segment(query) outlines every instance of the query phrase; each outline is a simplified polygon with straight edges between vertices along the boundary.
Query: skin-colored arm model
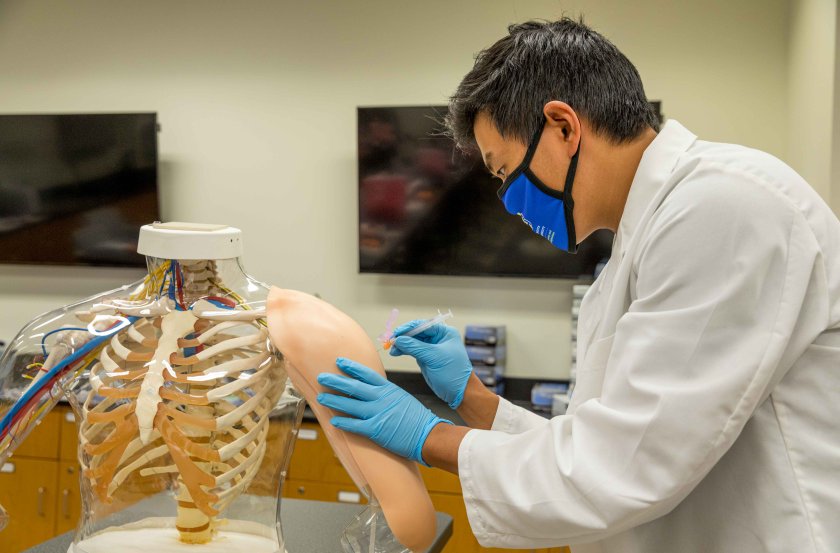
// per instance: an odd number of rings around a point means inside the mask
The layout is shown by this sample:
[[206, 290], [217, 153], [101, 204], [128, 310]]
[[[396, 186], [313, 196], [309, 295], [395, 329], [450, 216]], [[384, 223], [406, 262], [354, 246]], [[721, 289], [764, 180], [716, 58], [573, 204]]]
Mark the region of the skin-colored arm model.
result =
[[401, 458], [359, 436], [337, 430], [328, 422], [336, 413], [316, 402], [317, 394], [326, 390], [317, 382], [317, 374], [325, 372], [341, 374], [336, 365], [336, 358], [343, 357], [362, 363], [384, 377], [384, 370], [375, 347], [363, 329], [348, 316], [331, 305], [305, 293], [273, 288], [268, 299], [267, 310], [269, 330], [274, 345], [282, 351], [287, 363], [287, 371], [295, 386], [307, 399], [336, 453], [360, 489], [368, 487], [380, 504], [394, 536], [404, 545], [413, 551], [424, 550], [434, 540], [435, 524], [434, 510], [422, 479], [414, 463]]

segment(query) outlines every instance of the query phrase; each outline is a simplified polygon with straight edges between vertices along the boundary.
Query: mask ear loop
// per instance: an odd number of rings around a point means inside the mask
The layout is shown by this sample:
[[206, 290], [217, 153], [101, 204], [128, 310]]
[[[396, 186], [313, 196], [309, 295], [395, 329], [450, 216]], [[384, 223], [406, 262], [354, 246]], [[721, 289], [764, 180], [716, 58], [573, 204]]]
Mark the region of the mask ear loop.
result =
[[517, 177], [527, 169], [534, 155], [540, 140], [545, 125], [541, 124], [532, 138], [522, 162], [517, 167], [505, 180], [497, 191], [497, 196], [503, 201], [504, 196], [511, 184], [515, 181]]
[[576, 172], [578, 160], [581, 144], [581, 140], [579, 140], [578, 148], [572, 157], [567, 172], [563, 193], [563, 200], [568, 240], [567, 252], [574, 254], [578, 251], [573, 215], [574, 202], [572, 196], [572, 189]]

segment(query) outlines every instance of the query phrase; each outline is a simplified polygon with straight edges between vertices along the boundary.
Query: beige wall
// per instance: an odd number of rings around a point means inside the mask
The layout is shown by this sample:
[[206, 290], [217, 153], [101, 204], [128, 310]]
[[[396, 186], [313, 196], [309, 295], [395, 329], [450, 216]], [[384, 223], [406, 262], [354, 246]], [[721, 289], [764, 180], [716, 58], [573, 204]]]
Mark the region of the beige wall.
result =
[[[562, 377], [568, 375], [570, 282], [521, 279], [359, 276], [356, 271], [355, 106], [360, 105], [442, 103], [471, 65], [473, 53], [503, 35], [508, 22], [584, 12], [589, 23], [611, 38], [639, 67], [650, 97], [663, 99], [666, 115], [677, 118], [704, 138], [744, 143], [784, 157], [787, 151], [787, 50], [787, 1], [778, 0], [663, 2], [659, 0], [539, 1], [253, 1], [249, 2], [0, 0], [0, 112], [154, 110], [160, 113], [163, 211], [166, 219], [229, 223], [245, 230], [247, 269], [263, 281], [318, 293], [361, 321], [372, 335], [378, 334], [392, 306], [400, 307], [406, 317], [427, 316], [437, 307], [454, 309], [456, 323], [507, 323], [510, 337], [509, 364], [512, 375]], [[0, 337], [8, 339], [36, 313], [135, 278], [136, 271], [0, 267]], [[389, 362], [387, 366], [408, 369], [411, 364]]]
[[790, 8], [789, 63], [789, 96], [790, 108], [788, 112], [790, 137], [787, 160], [833, 207], [840, 214], [840, 192], [832, 190], [832, 147], [835, 130], [834, 109], [835, 95], [834, 84], [835, 80], [836, 28], [837, 9], [836, 0], [791, 0]]
[[835, 4], [834, 35], [834, 62], [833, 71], [834, 75], [833, 86], [833, 102], [831, 106], [833, 126], [831, 152], [830, 156], [831, 166], [831, 184], [830, 201], [835, 213], [840, 215], [840, 31], [840, 13]]

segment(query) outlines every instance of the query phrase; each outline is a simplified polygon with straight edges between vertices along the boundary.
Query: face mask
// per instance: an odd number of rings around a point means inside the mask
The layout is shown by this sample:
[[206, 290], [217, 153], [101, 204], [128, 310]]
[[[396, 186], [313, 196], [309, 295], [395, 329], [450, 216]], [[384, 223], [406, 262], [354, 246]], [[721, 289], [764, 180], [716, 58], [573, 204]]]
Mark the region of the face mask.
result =
[[499, 197], [510, 214], [520, 216], [533, 232], [542, 236], [559, 249], [573, 253], [577, 253], [577, 247], [573, 217], [572, 187], [575, 175], [580, 145], [571, 159], [563, 192], [559, 192], [548, 187], [533, 174], [529, 167], [542, 133], [544, 125], [537, 132], [531, 142], [522, 163], [504, 181], [498, 192]]

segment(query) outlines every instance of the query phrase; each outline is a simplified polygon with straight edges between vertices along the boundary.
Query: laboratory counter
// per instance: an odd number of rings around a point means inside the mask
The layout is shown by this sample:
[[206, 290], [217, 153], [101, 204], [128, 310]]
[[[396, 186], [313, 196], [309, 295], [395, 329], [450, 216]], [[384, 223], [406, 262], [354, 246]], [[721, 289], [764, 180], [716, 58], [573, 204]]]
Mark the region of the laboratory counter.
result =
[[[365, 506], [284, 498], [281, 503], [281, 515], [287, 552], [292, 553], [342, 553], [340, 537], [344, 529]], [[440, 553], [452, 534], [452, 518], [447, 514], [436, 513], [437, 525], [435, 540], [427, 551], [429, 553]], [[73, 532], [68, 532], [25, 551], [24, 553], [67, 553], [73, 538]], [[197, 552], [202, 548], [196, 547]]]

